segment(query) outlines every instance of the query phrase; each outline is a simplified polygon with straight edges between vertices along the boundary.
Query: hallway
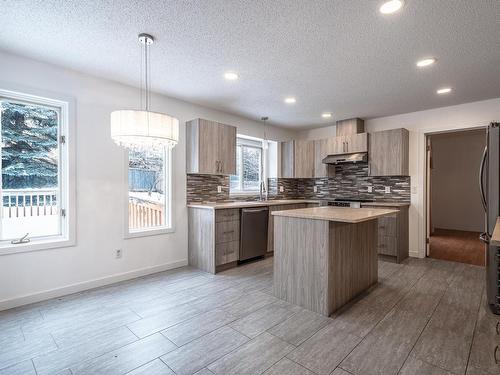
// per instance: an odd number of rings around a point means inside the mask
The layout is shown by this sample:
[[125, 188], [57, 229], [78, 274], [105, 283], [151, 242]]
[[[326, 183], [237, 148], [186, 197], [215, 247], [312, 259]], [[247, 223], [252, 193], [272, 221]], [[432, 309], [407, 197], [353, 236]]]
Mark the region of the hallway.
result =
[[476, 232], [442, 229], [435, 229], [435, 233], [430, 236], [430, 252], [429, 257], [436, 259], [453, 261], [480, 266], [485, 266], [485, 254], [484, 245], [479, 239], [480, 233]]

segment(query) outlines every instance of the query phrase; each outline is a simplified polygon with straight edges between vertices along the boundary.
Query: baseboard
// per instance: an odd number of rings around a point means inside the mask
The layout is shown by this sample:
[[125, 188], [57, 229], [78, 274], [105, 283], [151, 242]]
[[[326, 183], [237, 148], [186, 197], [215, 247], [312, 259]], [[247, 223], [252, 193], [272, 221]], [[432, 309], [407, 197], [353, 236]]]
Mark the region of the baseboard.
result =
[[131, 271], [73, 284], [66, 286], [17, 297], [0, 301], [0, 311], [42, 301], [67, 295], [123, 281], [176, 268], [188, 265], [188, 259], [184, 259], [182, 260], [155, 266], [143, 268]]
[[419, 251], [409, 251], [409, 255], [410, 257], [419, 258], [424, 258]]

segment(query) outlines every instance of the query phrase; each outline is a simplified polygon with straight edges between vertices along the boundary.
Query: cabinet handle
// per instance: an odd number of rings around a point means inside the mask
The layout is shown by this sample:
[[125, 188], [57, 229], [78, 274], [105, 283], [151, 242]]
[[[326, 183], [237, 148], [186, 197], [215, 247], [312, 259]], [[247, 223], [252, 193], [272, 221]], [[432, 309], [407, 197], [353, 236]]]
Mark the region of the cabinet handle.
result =
[[495, 364], [499, 364], [499, 361], [497, 357], [498, 352], [499, 348], [499, 344], [498, 346], [497, 344], [494, 350], [494, 356]]
[[224, 171], [224, 166], [223, 161], [220, 161], [221, 168], [219, 169], [221, 169], [220, 172], [223, 173]]
[[223, 234], [227, 234], [234, 233], [234, 230], [230, 230], [232, 231], [224, 231]]
[[349, 143], [350, 142], [346, 141], [346, 152], [349, 152]]
[[500, 335], [500, 321], [497, 321], [496, 326], [496, 331], [497, 335]]
[[217, 173], [220, 172], [219, 162], [217, 159], [216, 164], [216, 171]]

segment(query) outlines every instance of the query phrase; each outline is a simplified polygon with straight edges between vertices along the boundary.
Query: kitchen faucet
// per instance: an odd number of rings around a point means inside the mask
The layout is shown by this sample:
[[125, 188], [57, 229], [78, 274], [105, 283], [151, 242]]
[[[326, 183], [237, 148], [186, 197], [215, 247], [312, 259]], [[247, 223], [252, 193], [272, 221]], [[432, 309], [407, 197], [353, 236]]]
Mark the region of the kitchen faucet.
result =
[[265, 180], [261, 180], [259, 186], [259, 200], [262, 201], [267, 201], [268, 199], [268, 193], [266, 185], [264, 181]]

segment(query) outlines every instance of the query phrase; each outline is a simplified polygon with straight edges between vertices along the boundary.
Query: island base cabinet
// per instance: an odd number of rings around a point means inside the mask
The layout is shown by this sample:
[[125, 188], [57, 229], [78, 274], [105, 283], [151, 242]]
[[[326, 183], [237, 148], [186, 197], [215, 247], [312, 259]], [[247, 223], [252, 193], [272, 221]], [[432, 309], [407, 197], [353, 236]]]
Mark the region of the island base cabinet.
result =
[[278, 216], [274, 216], [274, 274], [273, 293], [278, 298], [324, 315], [328, 316], [366, 289], [377, 283], [378, 277], [377, 250], [377, 219], [354, 224]]

